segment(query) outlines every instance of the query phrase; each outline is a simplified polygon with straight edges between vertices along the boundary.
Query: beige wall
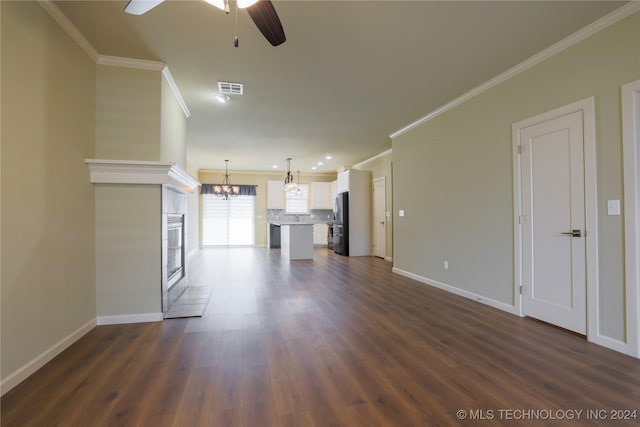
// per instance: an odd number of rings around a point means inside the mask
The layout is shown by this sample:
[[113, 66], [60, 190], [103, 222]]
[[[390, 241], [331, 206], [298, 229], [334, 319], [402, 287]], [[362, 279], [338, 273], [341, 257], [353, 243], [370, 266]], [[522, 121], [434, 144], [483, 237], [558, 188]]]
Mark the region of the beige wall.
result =
[[[187, 227], [186, 234], [186, 251], [187, 255], [193, 254], [200, 246], [200, 194], [200, 186], [194, 190], [194, 193], [187, 195], [187, 210], [186, 227]], [[187, 172], [194, 177], [198, 177], [198, 170], [187, 159]]]
[[186, 117], [173, 92], [160, 71], [128, 68], [103, 65], [97, 65], [96, 142], [96, 158], [105, 159], [159, 161], [176, 163], [186, 170]]
[[2, 96], [1, 100], [2, 180], [2, 235], [1, 312], [2, 320], [1, 375], [3, 380], [73, 332], [95, 319], [94, 190], [88, 179], [88, 170], [83, 159], [94, 157], [95, 95], [96, 74], [95, 63], [60, 28], [37, 2], [4, 2], [0, 3], [1, 15]]
[[[157, 185], [98, 185], [96, 189], [96, 256], [97, 316], [101, 317], [155, 314], [161, 313], [161, 187]], [[186, 117], [161, 72], [109, 66], [98, 66], [96, 134], [96, 157], [107, 159], [157, 161], [176, 163], [186, 170]], [[198, 235], [199, 224], [189, 214], [187, 233]], [[187, 252], [192, 248], [192, 242], [187, 238]], [[197, 196], [192, 196], [190, 206], [192, 207]]]
[[186, 117], [173, 92], [164, 78], [162, 78], [161, 91], [161, 118], [160, 161], [176, 163], [184, 169], [187, 169], [186, 152]]
[[98, 317], [107, 316], [132, 315], [155, 313], [161, 313], [161, 185], [121, 185], [99, 184], [95, 188], [96, 211], [96, 275], [97, 313]]
[[[623, 217], [606, 215], [606, 199], [622, 199], [620, 85], [640, 78], [640, 13], [636, 14], [547, 60], [533, 68], [408, 132], [393, 140], [394, 180], [394, 267], [509, 304], [513, 303], [513, 219], [511, 123], [592, 96], [596, 99], [599, 269], [601, 334], [617, 340], [624, 340]], [[449, 271], [443, 271], [443, 259], [449, 260]], [[398, 209], [406, 210], [406, 217], [398, 217]]]
[[[238, 172], [228, 171], [232, 184], [257, 185], [256, 194], [256, 220], [255, 225], [256, 229], [255, 246], [266, 246], [267, 242], [267, 209], [266, 204], [267, 198], [266, 193], [268, 180], [282, 180], [284, 185], [284, 178], [287, 172], [267, 173], [245, 172]], [[300, 173], [300, 184], [307, 184], [311, 182], [330, 182], [336, 179], [337, 174], [304, 174]], [[198, 176], [201, 183], [213, 184], [222, 182], [225, 171], [200, 171]]]
[[[354, 169], [369, 170], [372, 174], [372, 181], [381, 178], [385, 178], [385, 212], [393, 212], [393, 183], [392, 164], [393, 156], [391, 151], [379, 156], [356, 165]], [[393, 258], [393, 217], [386, 219], [386, 258]]]
[[160, 161], [162, 157], [161, 132], [161, 86], [162, 77], [161, 72], [101, 65], [97, 65], [96, 106], [96, 144], [95, 157], [101, 159]]

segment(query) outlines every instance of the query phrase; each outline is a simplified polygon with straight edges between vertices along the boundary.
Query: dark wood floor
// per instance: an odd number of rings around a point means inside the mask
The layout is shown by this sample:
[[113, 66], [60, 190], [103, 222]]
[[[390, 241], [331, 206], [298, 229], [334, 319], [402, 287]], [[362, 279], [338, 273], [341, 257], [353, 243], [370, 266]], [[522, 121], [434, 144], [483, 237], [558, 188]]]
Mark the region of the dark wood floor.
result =
[[[585, 339], [529, 319], [522, 319], [391, 273], [391, 264], [377, 258], [347, 258], [316, 249], [314, 261], [283, 262], [275, 249], [203, 250], [203, 267], [192, 279], [215, 286], [205, 317], [167, 320], [163, 322], [97, 327], [50, 363], [2, 398], [2, 426], [259, 426], [426, 426], [477, 425], [635, 425], [639, 423], [612, 420], [618, 410], [640, 411], [640, 361], [588, 343]], [[573, 416], [569, 424], [552, 419]], [[458, 411], [463, 409], [467, 418], [460, 421]], [[523, 419], [533, 417], [552, 418], [540, 421]]]

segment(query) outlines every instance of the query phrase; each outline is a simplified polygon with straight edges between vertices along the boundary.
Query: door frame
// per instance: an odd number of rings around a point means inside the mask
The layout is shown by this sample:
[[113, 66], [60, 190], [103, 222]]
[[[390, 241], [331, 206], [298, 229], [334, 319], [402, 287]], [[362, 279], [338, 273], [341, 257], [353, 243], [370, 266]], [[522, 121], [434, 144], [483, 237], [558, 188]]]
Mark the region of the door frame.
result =
[[596, 147], [595, 140], [595, 97], [590, 97], [517, 122], [512, 125], [513, 185], [514, 216], [513, 220], [514, 234], [514, 279], [513, 298], [514, 312], [524, 317], [521, 290], [522, 280], [523, 250], [522, 221], [526, 221], [522, 213], [522, 171], [519, 151], [521, 130], [528, 127], [576, 112], [581, 112], [583, 121], [584, 157], [585, 213], [586, 266], [587, 336], [588, 340], [610, 348], [609, 338], [601, 336], [599, 332], [598, 276], [597, 209]]
[[[386, 204], [386, 178], [387, 177], [383, 176], [378, 178], [374, 178], [372, 181], [372, 193], [375, 188], [376, 183], [382, 182], [383, 197], [384, 207], [383, 217], [385, 222], [384, 235], [383, 233], [384, 240], [383, 259], [387, 260], [387, 253], [386, 249], [387, 243], [387, 238], [386, 234], [387, 232], [388, 220], [386, 216], [387, 207]], [[372, 220], [373, 226], [372, 233], [372, 241], [375, 245], [375, 234], [376, 226], [373, 220], [375, 219], [375, 193], [372, 197]], [[375, 250], [371, 251], [375, 254]]]
[[637, 219], [640, 213], [640, 172], [639, 168], [640, 142], [640, 79], [621, 86], [622, 110], [624, 202], [625, 274], [626, 306], [626, 336], [627, 354], [640, 358], [640, 254], [640, 229]]

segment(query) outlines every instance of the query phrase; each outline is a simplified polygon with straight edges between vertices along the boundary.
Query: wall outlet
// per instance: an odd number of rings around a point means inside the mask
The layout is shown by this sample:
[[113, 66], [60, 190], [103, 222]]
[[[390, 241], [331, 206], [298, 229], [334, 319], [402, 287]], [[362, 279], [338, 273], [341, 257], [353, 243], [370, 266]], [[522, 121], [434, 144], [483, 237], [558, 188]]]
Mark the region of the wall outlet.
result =
[[405, 215], [405, 211], [403, 210], [399, 210], [399, 215], [400, 217], [404, 217]]
[[607, 214], [610, 215], [614, 215], [616, 216], [620, 215], [620, 200], [607, 200]]
[[449, 266], [449, 264], [447, 260], [444, 260], [443, 262], [443, 266], [444, 270], [448, 270]]

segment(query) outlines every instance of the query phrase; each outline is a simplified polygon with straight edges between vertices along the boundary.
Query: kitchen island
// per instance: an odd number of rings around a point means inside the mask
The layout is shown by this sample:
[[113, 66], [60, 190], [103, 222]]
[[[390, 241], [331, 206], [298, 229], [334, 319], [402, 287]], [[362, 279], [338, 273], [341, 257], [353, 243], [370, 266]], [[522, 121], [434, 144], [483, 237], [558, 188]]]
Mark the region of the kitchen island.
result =
[[281, 241], [280, 242], [282, 255], [290, 260], [296, 260], [313, 259], [313, 227], [314, 223], [310, 222], [274, 222], [272, 223], [280, 226]]

